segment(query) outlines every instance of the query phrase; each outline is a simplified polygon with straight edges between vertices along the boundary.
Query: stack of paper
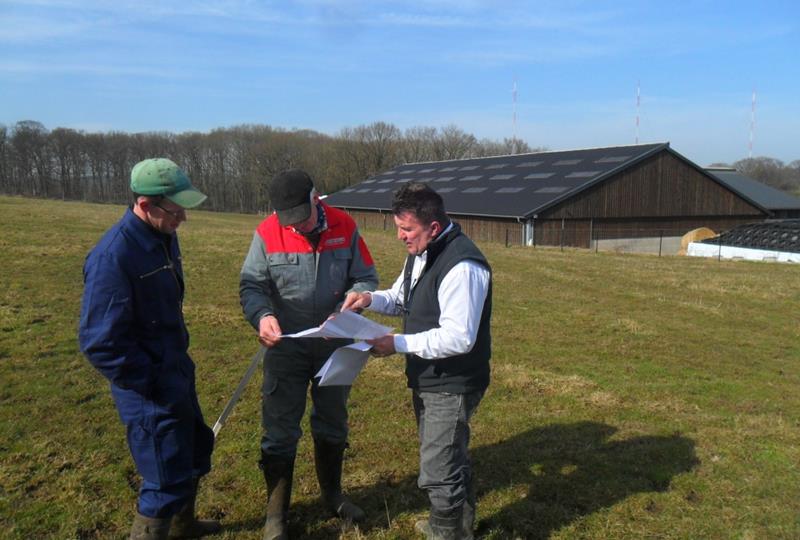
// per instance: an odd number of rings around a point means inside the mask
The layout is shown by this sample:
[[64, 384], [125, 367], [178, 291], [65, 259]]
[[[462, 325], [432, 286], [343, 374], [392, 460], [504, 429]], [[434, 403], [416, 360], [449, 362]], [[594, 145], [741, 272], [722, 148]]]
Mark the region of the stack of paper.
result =
[[[292, 334], [284, 334], [282, 338], [344, 338], [364, 340], [371, 339], [376, 339], [392, 332], [392, 328], [377, 323], [352, 311], [346, 311], [337, 314], [318, 327], [305, 330]], [[319, 386], [338, 385], [351, 385], [357, 376], [366, 364], [369, 356], [370, 345], [362, 341], [336, 349], [331, 356], [314, 377], [320, 377]]]

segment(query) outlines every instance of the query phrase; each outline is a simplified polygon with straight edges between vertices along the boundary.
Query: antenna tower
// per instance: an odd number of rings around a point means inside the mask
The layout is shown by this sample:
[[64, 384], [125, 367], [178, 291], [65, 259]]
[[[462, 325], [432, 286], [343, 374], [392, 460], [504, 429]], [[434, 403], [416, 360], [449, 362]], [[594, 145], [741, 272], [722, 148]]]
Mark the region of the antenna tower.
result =
[[755, 118], [756, 100], [756, 91], [754, 86], [752, 93], [751, 112], [751, 117], [749, 139], [749, 151], [748, 158], [752, 159], [753, 144], [754, 136]]
[[635, 136], [635, 144], [639, 145], [639, 137], [640, 115], [639, 113], [640, 109], [640, 83], [637, 79], [636, 105], [636, 112], [635, 129], [636, 127]]
[[513, 126], [512, 141], [512, 154], [517, 154], [517, 87], [516, 76], [513, 81], [512, 94], [512, 101], [513, 107], [512, 122]]

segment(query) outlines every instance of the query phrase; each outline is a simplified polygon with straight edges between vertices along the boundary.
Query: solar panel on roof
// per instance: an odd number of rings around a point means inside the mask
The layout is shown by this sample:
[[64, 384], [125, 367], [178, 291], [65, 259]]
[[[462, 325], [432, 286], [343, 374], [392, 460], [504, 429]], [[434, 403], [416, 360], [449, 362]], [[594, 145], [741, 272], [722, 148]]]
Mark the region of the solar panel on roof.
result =
[[362, 183], [365, 184], [370, 184], [376, 182], [376, 180], [374, 179], [369, 179], [371, 180], [366, 180]]
[[367, 193], [371, 191], [372, 190], [368, 188], [366, 189], [359, 189], [358, 188], [357, 193]]
[[417, 178], [417, 182], [426, 183], [431, 182], [436, 178], [432, 177], [423, 177], [418, 179]]
[[460, 179], [460, 181], [474, 181], [479, 179], [482, 178], [482, 175], [473, 175], [469, 176], [466, 176]]
[[439, 193], [445, 193], [450, 192], [455, 190], [455, 188], [451, 187], [441, 187], [443, 188], [438, 188], [435, 190]]
[[469, 166], [465, 166], [460, 168], [459, 170], [464, 171], [470, 171], [478, 169], [480, 167], [477, 165], [471, 165]]
[[399, 178], [401, 179], [397, 180], [397, 183], [404, 183], [408, 182], [412, 180], [412, 178], [408, 177], [404, 178]]
[[525, 189], [524, 187], [502, 187], [504, 188], [500, 188], [495, 191], [497, 193], [517, 193]]
[[566, 178], [587, 178], [595, 176], [601, 172], [599, 171], [577, 171], [567, 175]]
[[535, 193], [561, 193], [566, 191], [571, 188], [564, 186], [550, 186], [548, 187], [543, 187], [538, 189], [533, 192]]
[[515, 166], [519, 168], [528, 167], [535, 167], [542, 164], [544, 162], [542, 161], [526, 161], [528, 162], [523, 162]]
[[436, 170], [435, 168], [425, 168], [427, 169], [422, 169], [417, 172], [419, 173], [428, 173], [432, 172]]
[[379, 188], [374, 190], [374, 193], [383, 193], [389, 191], [389, 188]]
[[435, 182], [447, 182], [454, 179], [456, 177], [450, 176], [446, 176], [444, 177], [440, 177], [435, 180]]
[[603, 157], [595, 161], [595, 163], [616, 163], [623, 162], [631, 158], [631, 156], [627, 155], [625, 156], [615, 156]]
[[390, 183], [394, 181], [394, 178], [387, 178], [389, 179], [380, 180], [379, 183], [382, 184]]
[[484, 191], [488, 188], [484, 187], [470, 187], [472, 188], [467, 188], [463, 190], [463, 193], [479, 193]]
[[498, 164], [492, 164], [487, 166], [486, 169], [489, 170], [494, 169], [498, 169], [506, 167], [506, 164], [502, 163]]
[[548, 172], [544, 173], [533, 173], [528, 175], [523, 178], [525, 179], [544, 179], [549, 178], [555, 175], [555, 173], [551, 172]]
[[564, 160], [559, 160], [553, 163], [554, 166], [562, 166], [575, 165], [581, 162], [583, 160], [581, 159], [566, 159]]
[[458, 167], [445, 167], [441, 169], [440, 168], [440, 172], [450, 172], [454, 171], [458, 169]]
[[494, 180], [507, 180], [512, 178], [516, 176], [513, 174], [500, 174], [498, 175], [494, 175], [489, 179]]

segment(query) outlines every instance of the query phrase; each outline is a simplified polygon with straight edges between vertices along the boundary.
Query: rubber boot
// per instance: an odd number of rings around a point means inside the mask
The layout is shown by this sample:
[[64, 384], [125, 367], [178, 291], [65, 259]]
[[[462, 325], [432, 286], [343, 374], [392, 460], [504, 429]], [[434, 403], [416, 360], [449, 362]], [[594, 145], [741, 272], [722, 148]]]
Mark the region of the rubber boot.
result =
[[344, 453], [347, 443], [332, 443], [314, 438], [315, 464], [318, 481], [321, 489], [323, 501], [332, 513], [342, 519], [360, 523], [365, 517], [364, 511], [351, 502], [343, 495], [341, 485], [342, 466]]
[[189, 500], [173, 518], [172, 525], [169, 534], [169, 538], [198, 538], [206, 535], [218, 533], [222, 528], [218, 520], [197, 520], [195, 513], [196, 498], [199, 482], [199, 478], [195, 478], [193, 481], [192, 491]]
[[288, 540], [288, 511], [290, 503], [293, 476], [294, 458], [286, 458], [262, 453], [262, 458], [259, 465], [262, 470], [267, 488], [267, 514], [263, 536], [263, 540]]
[[130, 540], [167, 540], [171, 523], [171, 518], [152, 518], [141, 515], [137, 512], [132, 525], [130, 535]]
[[462, 540], [463, 516], [463, 508], [460, 507], [445, 514], [436, 511], [432, 509], [428, 520], [417, 521], [414, 528], [419, 532], [423, 534], [426, 540]]

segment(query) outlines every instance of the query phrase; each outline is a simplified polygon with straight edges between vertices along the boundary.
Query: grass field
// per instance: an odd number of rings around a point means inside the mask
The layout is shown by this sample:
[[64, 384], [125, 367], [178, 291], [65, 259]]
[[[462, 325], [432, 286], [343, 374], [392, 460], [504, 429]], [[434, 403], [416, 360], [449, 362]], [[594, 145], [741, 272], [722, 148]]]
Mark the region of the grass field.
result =
[[[790, 265], [611, 254], [483, 245], [494, 270], [493, 380], [474, 422], [472, 453], [477, 477], [479, 536], [494, 539], [733, 538], [737, 539], [800, 538], [800, 267]], [[107, 385], [77, 350], [76, 331], [82, 285], [81, 269], [85, 253], [122, 213], [122, 207], [0, 197], [0, 277], [0, 538], [120, 538], [126, 536], [134, 510], [137, 479]], [[307, 428], [298, 456], [290, 526], [294, 537], [315, 539], [414, 538], [413, 523], [426, 513], [426, 498], [416, 487], [417, 456], [413, 419], [400, 356], [372, 360], [354, 385], [351, 400], [351, 445], [345, 465], [345, 485], [369, 518], [360, 528], [345, 528], [325, 514], [319, 503]], [[197, 370], [199, 395], [209, 424], [217, 418], [258, 346], [243, 318], [238, 303], [238, 272], [259, 217], [194, 211], [180, 230], [187, 286], [185, 308]], [[200, 489], [200, 513], [221, 518], [226, 529], [218, 538], [261, 538], [265, 492], [258, 461], [260, 379], [257, 375], [218, 438], [211, 472]], [[394, 279], [405, 255], [391, 232], [362, 231], [375, 257], [384, 287]]]

